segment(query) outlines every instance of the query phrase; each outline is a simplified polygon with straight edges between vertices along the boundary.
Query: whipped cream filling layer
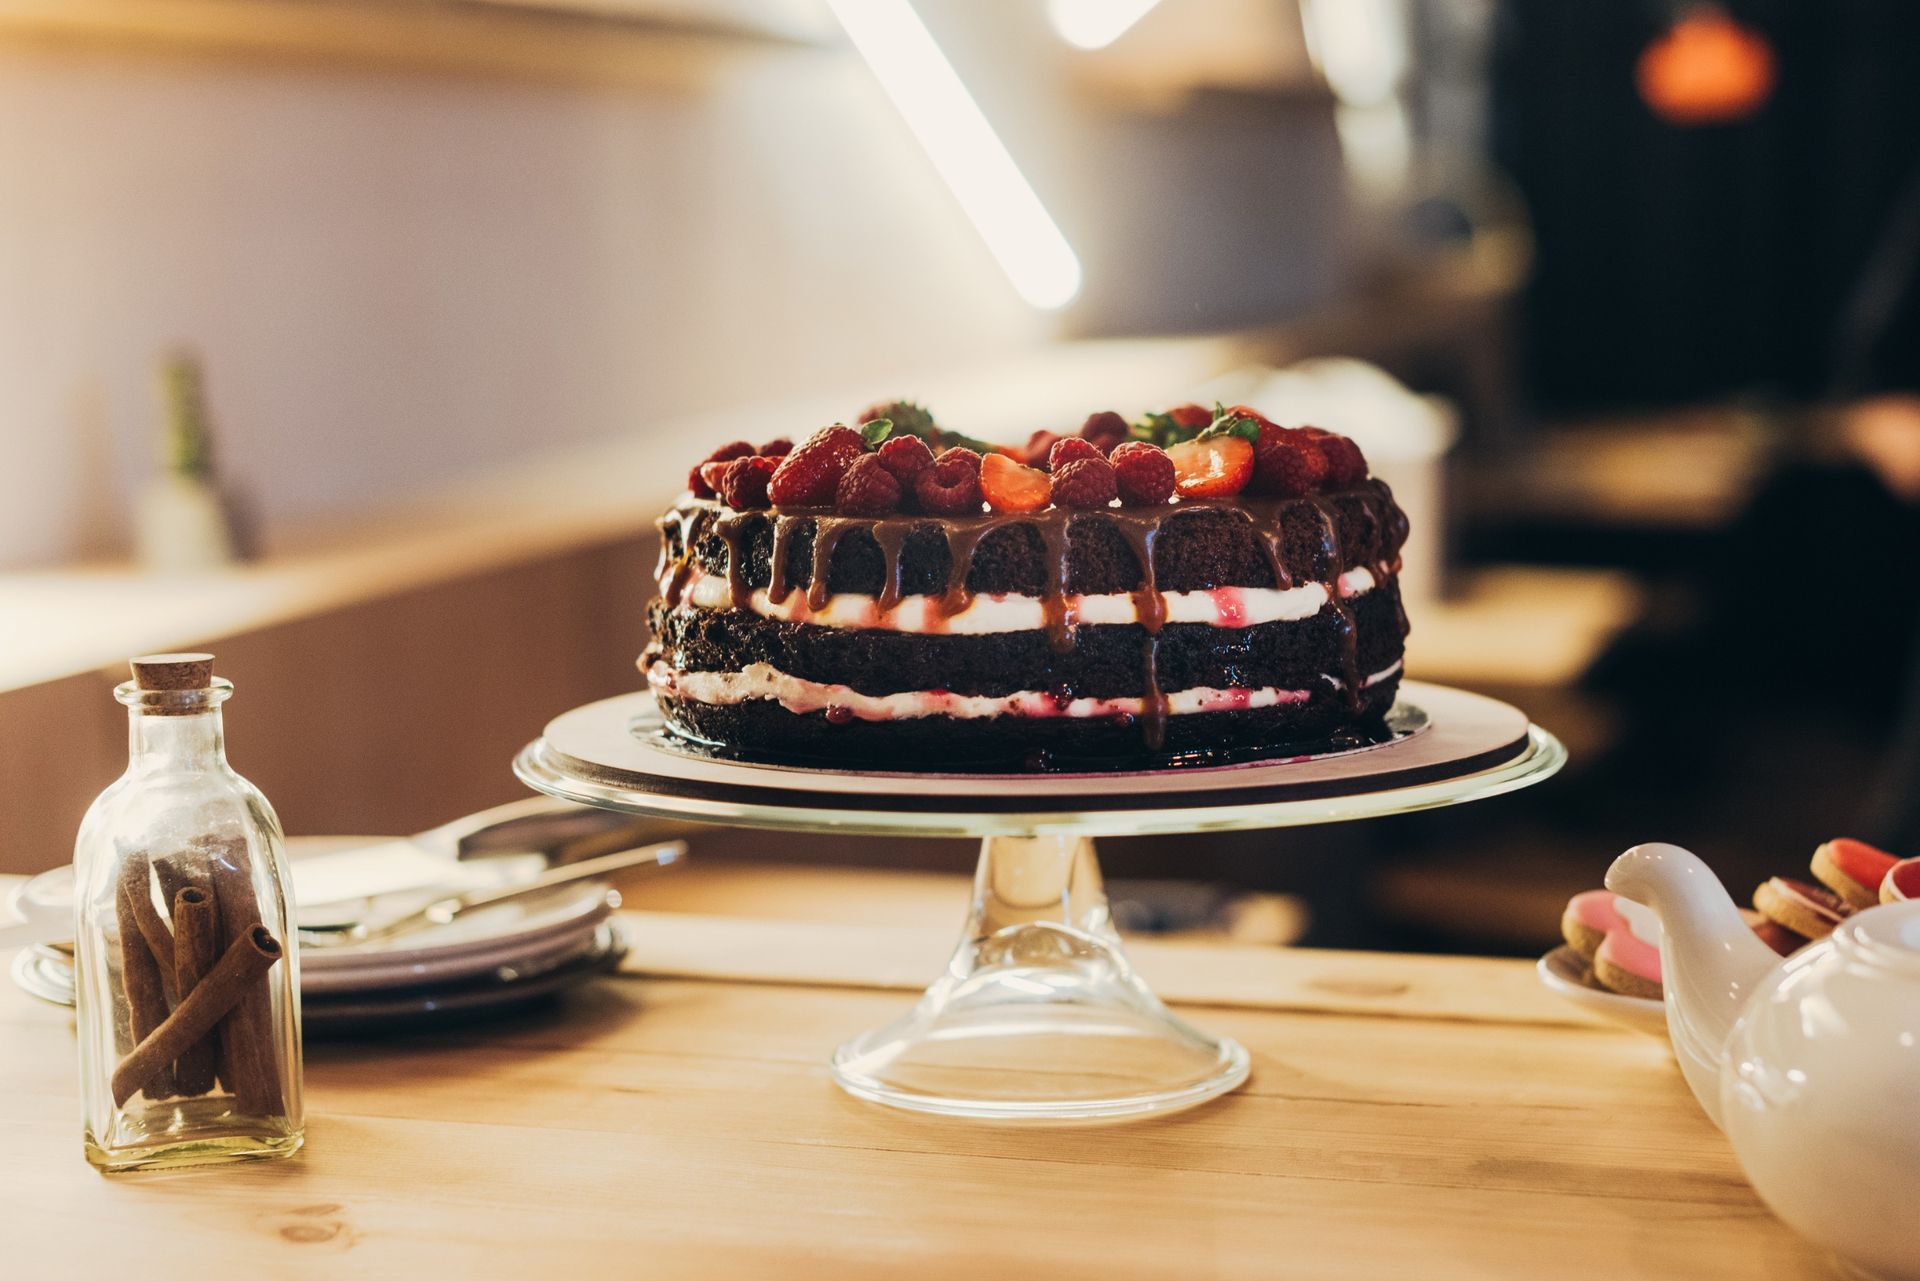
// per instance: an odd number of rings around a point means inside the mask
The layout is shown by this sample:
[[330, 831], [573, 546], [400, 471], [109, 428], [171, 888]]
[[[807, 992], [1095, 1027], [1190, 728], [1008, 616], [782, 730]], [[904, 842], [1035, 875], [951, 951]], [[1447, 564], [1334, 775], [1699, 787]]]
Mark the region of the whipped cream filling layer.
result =
[[[773, 700], [794, 714], [837, 710], [855, 720], [888, 721], [942, 715], [960, 719], [987, 719], [1001, 716], [1091, 718], [1144, 713], [1148, 701], [1142, 697], [1061, 699], [1041, 691], [1022, 691], [1004, 696], [959, 695], [945, 690], [914, 691], [872, 696], [846, 686], [799, 679], [765, 663], [754, 663], [738, 672], [676, 672], [664, 662], [655, 662], [647, 671], [648, 684], [657, 691], [704, 704], [730, 705], [753, 700]], [[1274, 688], [1193, 688], [1165, 693], [1167, 715], [1258, 709], [1309, 701], [1312, 691]], [[1398, 661], [1361, 681], [1369, 688], [1402, 670]], [[1324, 678], [1337, 688], [1343, 683], [1329, 675]]]
[[[746, 604], [752, 612], [771, 619], [843, 629], [875, 629], [921, 634], [984, 635], [1039, 630], [1046, 626], [1046, 603], [1037, 596], [976, 593], [962, 610], [946, 615], [939, 596], [905, 596], [892, 609], [882, 610], [877, 596], [836, 592], [817, 610], [810, 607], [805, 590], [796, 588], [776, 604], [763, 588], [753, 590]], [[1167, 623], [1194, 623], [1229, 628], [1312, 618], [1331, 600], [1326, 583], [1310, 583], [1288, 588], [1221, 588], [1160, 594]], [[1064, 613], [1069, 624], [1121, 625], [1139, 623], [1139, 603], [1133, 593], [1067, 595]], [[697, 571], [684, 586], [682, 599], [696, 607], [716, 610], [733, 608], [730, 586], [724, 577]], [[1379, 574], [1364, 566], [1341, 574], [1336, 585], [1342, 599], [1352, 599], [1374, 589], [1389, 570], [1383, 566]]]

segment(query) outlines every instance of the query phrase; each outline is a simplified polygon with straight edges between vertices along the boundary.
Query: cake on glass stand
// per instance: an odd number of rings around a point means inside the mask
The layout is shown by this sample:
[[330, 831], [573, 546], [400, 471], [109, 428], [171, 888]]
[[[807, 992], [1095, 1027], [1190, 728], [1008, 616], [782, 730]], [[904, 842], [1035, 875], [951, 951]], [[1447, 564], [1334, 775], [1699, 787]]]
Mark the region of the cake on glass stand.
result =
[[1095, 837], [1303, 826], [1403, 813], [1499, 795], [1548, 778], [1566, 762], [1561, 743], [1506, 703], [1447, 687], [1408, 681], [1388, 722], [1391, 737], [1377, 745], [1310, 757], [1139, 772], [998, 775], [861, 772], [727, 759], [668, 736], [649, 693], [635, 693], [587, 705], [559, 717], [514, 762], [519, 778], [541, 792], [592, 806], [736, 826], [908, 837], [980, 837], [982, 848], [966, 923], [948, 965], [911, 1011], [840, 1046], [831, 1066], [836, 1083], [853, 1095], [898, 1108], [988, 1120], [1064, 1123], [1158, 1115], [1194, 1105], [1238, 1087], [1250, 1072], [1246, 1050], [1174, 1016], [1135, 973], [1109, 917], [1094, 846]]

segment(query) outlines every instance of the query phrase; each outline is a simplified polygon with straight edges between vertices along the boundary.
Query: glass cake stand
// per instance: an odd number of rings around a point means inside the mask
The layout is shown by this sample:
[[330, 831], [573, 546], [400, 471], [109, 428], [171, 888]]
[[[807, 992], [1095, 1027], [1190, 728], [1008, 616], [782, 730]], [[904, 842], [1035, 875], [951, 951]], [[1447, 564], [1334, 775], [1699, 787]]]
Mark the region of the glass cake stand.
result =
[[979, 775], [854, 772], [714, 759], [665, 736], [650, 695], [641, 692], [590, 704], [559, 717], [515, 761], [516, 775], [540, 792], [603, 808], [747, 827], [860, 834], [983, 838], [970, 910], [949, 964], [909, 1012], [840, 1046], [831, 1066], [835, 1081], [852, 1095], [901, 1109], [990, 1120], [1068, 1123], [1157, 1115], [1189, 1107], [1238, 1087], [1249, 1074], [1249, 1056], [1237, 1042], [1200, 1031], [1169, 1011], [1133, 971], [1110, 917], [1092, 839], [1105, 835], [1203, 832], [1321, 824], [1416, 811], [1490, 797], [1543, 781], [1567, 760], [1561, 743], [1506, 703], [1446, 687], [1407, 681], [1390, 721], [1394, 739], [1374, 747], [1300, 759], [1130, 773]]

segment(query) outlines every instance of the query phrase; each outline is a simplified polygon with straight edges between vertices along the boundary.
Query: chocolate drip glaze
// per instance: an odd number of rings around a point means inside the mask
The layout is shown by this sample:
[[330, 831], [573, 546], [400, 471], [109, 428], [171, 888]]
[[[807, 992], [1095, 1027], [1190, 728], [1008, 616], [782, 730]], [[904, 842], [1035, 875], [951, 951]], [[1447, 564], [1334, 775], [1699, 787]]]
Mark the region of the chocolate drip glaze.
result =
[[1309, 500], [1321, 518], [1329, 570], [1327, 589], [1329, 605], [1339, 621], [1343, 692], [1349, 709], [1357, 713], [1362, 703], [1357, 657], [1357, 629], [1353, 610], [1341, 594], [1339, 583], [1340, 550], [1338, 524], [1334, 511], [1326, 501], [1316, 496]]
[[902, 596], [902, 554], [913, 524], [903, 521], [881, 522], [875, 521], [868, 528], [883, 554], [884, 568], [882, 587], [878, 600], [880, 610], [885, 613], [897, 606]]
[[[1372, 480], [1340, 495], [1282, 499], [1190, 500], [1153, 508], [1109, 508], [1087, 513], [1053, 508], [1030, 514], [993, 513], [938, 519], [922, 516], [848, 517], [817, 510], [742, 513], [695, 499], [660, 520], [664, 543], [656, 573], [667, 608], [677, 608], [697, 558], [696, 545], [708, 530], [722, 541], [726, 551], [730, 604], [737, 610], [751, 602], [748, 541], [757, 521], [767, 520], [773, 530], [766, 594], [777, 605], [794, 589], [789, 575], [794, 539], [810, 524], [811, 550], [807, 602], [813, 611], [826, 608], [835, 551], [849, 534], [862, 531], [878, 546], [884, 566], [878, 600], [881, 611], [892, 610], [904, 596], [904, 553], [916, 526], [937, 527], [944, 536], [950, 564], [935, 609], [948, 618], [966, 609], [973, 598], [969, 580], [982, 540], [1009, 524], [1033, 525], [1043, 549], [1043, 601], [1047, 638], [1057, 653], [1073, 651], [1076, 625], [1069, 591], [1072, 572], [1072, 523], [1077, 519], [1108, 520], [1131, 550], [1141, 575], [1133, 594], [1143, 638], [1141, 659], [1146, 708], [1139, 722], [1148, 749], [1158, 751], [1164, 735], [1168, 704], [1158, 682], [1159, 638], [1166, 619], [1155, 547], [1167, 523], [1193, 514], [1230, 509], [1246, 520], [1276, 588], [1292, 588], [1299, 577], [1288, 564], [1289, 516], [1298, 511], [1311, 512], [1318, 539], [1312, 564], [1324, 567], [1330, 609], [1339, 627], [1343, 698], [1356, 713], [1362, 704], [1354, 611], [1339, 591], [1339, 576], [1350, 563], [1336, 500], [1356, 507], [1353, 551], [1367, 553], [1373, 563], [1393, 567], [1407, 535], [1407, 521], [1384, 483]], [[1408, 630], [1403, 609], [1396, 619], [1403, 637]]]

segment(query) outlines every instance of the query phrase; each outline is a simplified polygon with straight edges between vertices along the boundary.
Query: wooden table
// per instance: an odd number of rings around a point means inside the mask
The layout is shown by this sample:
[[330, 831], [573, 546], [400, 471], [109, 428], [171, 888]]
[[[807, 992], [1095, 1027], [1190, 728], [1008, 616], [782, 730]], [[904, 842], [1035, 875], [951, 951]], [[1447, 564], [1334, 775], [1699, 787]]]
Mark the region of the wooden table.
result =
[[900, 1115], [844, 1097], [829, 1083], [825, 1059], [839, 1041], [900, 1011], [906, 995], [861, 983], [894, 984], [944, 942], [900, 927], [636, 912], [635, 970], [701, 969], [724, 963], [757, 981], [621, 976], [575, 994], [556, 1011], [502, 1025], [308, 1050], [309, 1147], [291, 1162], [104, 1179], [81, 1159], [71, 1018], [0, 983], [0, 1276], [618, 1278], [1038, 1277], [1133, 1278], [1812, 1278], [1838, 1274], [1763, 1209], [1657, 1041], [1597, 1024], [1538, 988], [1524, 963], [1138, 942], [1135, 960], [1163, 993], [1205, 1001], [1191, 1016], [1247, 1045], [1255, 1067], [1247, 1088], [1180, 1116], [1116, 1127], [1024, 1131]]

